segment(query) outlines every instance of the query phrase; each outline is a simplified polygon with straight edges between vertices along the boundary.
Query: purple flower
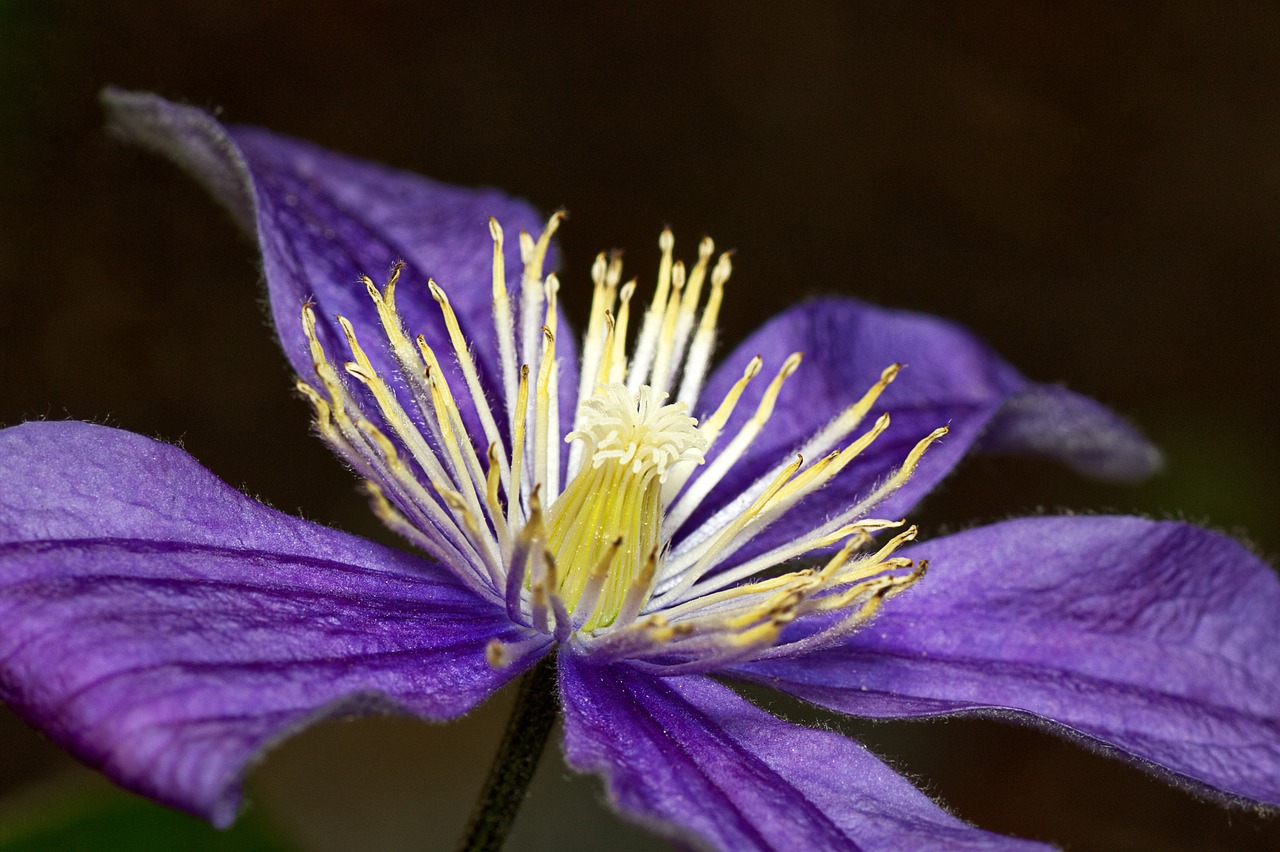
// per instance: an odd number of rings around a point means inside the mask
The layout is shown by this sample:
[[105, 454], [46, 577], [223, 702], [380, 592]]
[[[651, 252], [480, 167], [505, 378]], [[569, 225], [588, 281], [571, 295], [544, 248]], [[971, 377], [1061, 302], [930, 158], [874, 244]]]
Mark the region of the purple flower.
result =
[[1231, 801], [1280, 805], [1280, 586], [1272, 570], [1235, 541], [1189, 525], [1122, 517], [1044, 517], [1010, 521], [919, 544], [901, 518], [971, 447], [1054, 456], [1082, 473], [1119, 479], [1143, 476], [1158, 460], [1144, 440], [1101, 406], [1061, 388], [1032, 384], [966, 332], [937, 319], [836, 299], [813, 300], [778, 316], [709, 370], [730, 260], [704, 239], [691, 266], [678, 264], [666, 233], [653, 299], [623, 280], [618, 258], [597, 259], [590, 322], [579, 347], [558, 307], [560, 282], [545, 273], [558, 216], [543, 230], [527, 205], [494, 192], [459, 189], [350, 159], [255, 128], [221, 126], [202, 111], [115, 90], [105, 96], [120, 133], [170, 156], [200, 179], [260, 243], [276, 328], [323, 437], [365, 481], [377, 514], [427, 556], [414, 556], [275, 512], [223, 484], [175, 446], [80, 422], [32, 422], [0, 432], [0, 699], [117, 783], [226, 826], [234, 817], [245, 767], [275, 742], [322, 717], [388, 708], [439, 720], [459, 716], [556, 649], [568, 762], [603, 775], [616, 808], [655, 829], [718, 848], [895, 849], [1039, 846], [984, 832], [953, 817], [851, 739], [777, 720], [710, 676], [760, 682], [840, 712], [883, 719], [975, 712], [1040, 725], [1141, 765], [1177, 784]]

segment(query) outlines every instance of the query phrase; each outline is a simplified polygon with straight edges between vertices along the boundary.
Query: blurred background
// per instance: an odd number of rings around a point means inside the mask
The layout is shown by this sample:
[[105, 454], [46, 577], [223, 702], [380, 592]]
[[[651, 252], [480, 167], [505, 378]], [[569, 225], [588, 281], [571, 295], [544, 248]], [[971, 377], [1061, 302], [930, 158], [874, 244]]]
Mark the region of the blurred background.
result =
[[[1280, 555], [1277, 335], [1280, 331], [1280, 7], [1273, 4], [1162, 4], [835, 2], [652, 4], [421, 3], [259, 0], [250, 3], [0, 0], [0, 426], [38, 417], [91, 419], [178, 442], [224, 479], [284, 510], [389, 542], [348, 476], [308, 432], [308, 417], [266, 323], [255, 250], [195, 185], [168, 164], [106, 137], [95, 95], [104, 84], [150, 90], [337, 149], [460, 184], [499, 186], [549, 211], [564, 205], [562, 281], [583, 286], [595, 251], [626, 246], [632, 273], [653, 275], [660, 227], [671, 224], [687, 258], [704, 232], [737, 251], [724, 329], [728, 344], [805, 294], [837, 293], [948, 316], [972, 328], [1033, 379], [1064, 382], [1133, 418], [1167, 453], [1167, 470], [1136, 488], [1083, 481], [1048, 463], [975, 457], [915, 517], [927, 534], [1042, 509], [1100, 509], [1189, 518], [1244, 536], [1274, 563]], [[980, 721], [866, 725], [814, 714], [795, 704], [768, 698], [772, 711], [854, 733], [966, 818], [984, 827], [1085, 849], [1280, 848], [1279, 821], [1200, 802], [1143, 774], [1038, 733]], [[250, 777], [247, 828], [225, 837], [183, 823], [191, 848], [262, 844], [319, 850], [451, 848], [485, 772], [510, 700], [506, 693], [461, 723], [444, 728], [396, 718], [330, 723], [283, 744]], [[0, 707], [0, 839], [11, 848], [71, 848], [38, 839], [62, 818], [154, 827], [170, 817], [108, 793], [92, 774]], [[596, 781], [572, 777], [550, 747], [510, 849], [649, 849], [663, 844], [608, 814]], [[74, 843], [109, 846], [103, 831]], [[586, 302], [565, 300], [580, 319]]]

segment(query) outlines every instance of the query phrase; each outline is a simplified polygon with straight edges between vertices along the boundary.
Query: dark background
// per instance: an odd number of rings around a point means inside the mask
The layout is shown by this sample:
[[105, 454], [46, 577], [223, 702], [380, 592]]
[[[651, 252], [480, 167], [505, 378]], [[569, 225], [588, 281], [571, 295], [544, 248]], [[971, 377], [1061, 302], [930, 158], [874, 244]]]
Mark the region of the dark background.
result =
[[[971, 459], [915, 517], [926, 532], [1043, 509], [1107, 509], [1187, 518], [1245, 535], [1275, 563], [1280, 547], [1275, 501], [1280, 259], [1280, 8], [1273, 4], [878, 3], [466, 4], [262, 0], [222, 2], [0, 0], [0, 425], [37, 417], [91, 419], [180, 442], [220, 476], [280, 508], [386, 541], [348, 477], [314, 438], [264, 319], [255, 251], [191, 182], [165, 163], [114, 143], [103, 133], [95, 92], [106, 83], [158, 92], [335, 148], [465, 185], [490, 184], [572, 215], [562, 232], [564, 295], [583, 283], [596, 250], [625, 245], [632, 270], [652, 275], [660, 226], [671, 224], [686, 258], [704, 232], [737, 251], [724, 332], [731, 343], [771, 313], [810, 293], [837, 292], [949, 316], [972, 328], [1034, 379], [1064, 382], [1134, 418], [1168, 454], [1167, 471], [1138, 488], [1082, 482], [1049, 463]], [[967, 818], [987, 828], [1056, 841], [1074, 848], [1276, 848], [1278, 821], [1201, 803], [1135, 771], [1039, 734], [978, 721], [874, 726], [823, 719], [859, 735]], [[439, 729], [403, 719], [327, 725], [281, 747], [250, 779], [251, 800], [309, 849], [450, 847], [496, 742], [507, 695], [459, 725]], [[605, 813], [594, 781], [572, 781], [550, 749], [512, 847], [563, 849], [656, 842]], [[75, 769], [71, 760], [7, 713], [0, 716], [0, 808]], [[783, 701], [770, 708], [799, 718], [806, 711]]]

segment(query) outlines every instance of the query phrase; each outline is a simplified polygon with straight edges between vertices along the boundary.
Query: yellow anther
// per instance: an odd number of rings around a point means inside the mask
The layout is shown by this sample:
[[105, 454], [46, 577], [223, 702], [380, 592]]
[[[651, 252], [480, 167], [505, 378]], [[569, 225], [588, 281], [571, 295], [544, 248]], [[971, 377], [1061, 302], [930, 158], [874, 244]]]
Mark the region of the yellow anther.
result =
[[[683, 263], [677, 262], [672, 267], [670, 297], [661, 316], [661, 321], [658, 333], [657, 350], [652, 370], [651, 386], [665, 393], [673, 367], [672, 361], [676, 348], [676, 329], [685, 277], [685, 269]], [[642, 375], [639, 380], [644, 381]]]
[[604, 341], [601, 350], [597, 373], [593, 387], [609, 383], [612, 371], [613, 355], [617, 333], [617, 326], [614, 314], [609, 310], [604, 311], [604, 322], [606, 329]]
[[606, 286], [616, 290], [621, 282], [622, 272], [622, 256], [620, 252], [614, 252], [610, 255], [606, 280]]
[[779, 619], [771, 619], [733, 636], [733, 644], [741, 648], [749, 647], [766, 646], [773, 644], [777, 639], [785, 622]]
[[534, 441], [535, 481], [549, 488], [548, 454], [550, 449], [549, 440], [550, 390], [555, 361], [554, 357], [555, 339], [551, 329], [543, 325], [543, 347], [537, 385], [534, 412]]
[[709, 260], [714, 251], [714, 244], [710, 237], [704, 237], [700, 242], [698, 251], [699, 257], [689, 274], [681, 304], [679, 322], [677, 326], [677, 336], [682, 337], [687, 333], [692, 324], [694, 315], [701, 295], [701, 290], [705, 278]]
[[589, 574], [574, 608], [575, 617], [577, 621], [584, 624], [597, 616], [597, 610], [603, 588], [622, 544], [624, 537], [618, 536], [609, 546]]
[[[551, 240], [561, 223], [568, 216], [564, 210], [557, 210], [549, 219], [543, 231], [536, 242], [530, 244], [529, 253], [524, 257], [525, 267], [524, 274], [527, 279], [542, 280], [542, 271]], [[522, 233], [522, 255], [524, 251], [524, 242], [526, 235]]]
[[491, 668], [497, 670], [503, 668], [508, 665], [511, 661], [507, 653], [507, 645], [496, 638], [491, 640], [486, 647], [486, 661]]
[[511, 476], [508, 497], [508, 524], [514, 528], [518, 522], [520, 498], [523, 488], [523, 464], [526, 439], [526, 428], [529, 392], [529, 368], [526, 363], [520, 369], [518, 387], [512, 420], [513, 424], [513, 442]]
[[396, 287], [406, 264], [398, 259], [392, 266], [389, 276], [384, 289], [383, 298], [389, 308], [395, 313], [395, 297]]
[[504, 233], [496, 219], [490, 217], [488, 221], [493, 247], [492, 271], [491, 276], [493, 298], [506, 300], [507, 294], [505, 276]]
[[608, 358], [609, 372], [605, 382], [610, 383], [623, 381], [627, 370], [627, 360], [625, 351], [630, 312], [630, 303], [636, 289], [636, 282], [633, 280], [622, 286], [619, 292], [619, 309], [615, 319], [615, 325], [612, 337], [612, 350]]
[[655, 544], [645, 561], [640, 571], [625, 589], [618, 589], [624, 593], [616, 613], [604, 613], [606, 617], [613, 615], [617, 623], [624, 624], [633, 621], [639, 613], [651, 590], [657, 569], [659, 545]]
[[794, 374], [801, 364], [803, 356], [802, 352], [794, 352], [786, 359], [778, 372], [768, 386], [753, 418], [762, 424], [770, 418], [783, 385], [788, 378]]
[[433, 279], [428, 279], [428, 288], [430, 293], [439, 306], [451, 341], [456, 351], [466, 352], [468, 348], [458, 323], [457, 317], [445, 292]]
[[506, 552], [509, 546], [509, 528], [504, 519], [504, 513], [499, 494], [500, 486], [500, 459], [496, 443], [490, 443], [487, 453], [486, 496], [488, 513], [494, 524], [501, 551]]
[[708, 444], [712, 445], [729, 419], [747, 385], [759, 374], [763, 365], [762, 359], [757, 355], [749, 361], [740, 379], [732, 386], [715, 412], [701, 427], [708, 440]]
[[314, 367], [318, 370], [323, 366], [327, 365], [327, 358], [319, 342], [316, 331], [316, 319], [312, 303], [306, 301], [303, 305], [301, 312], [305, 335], [308, 339], [310, 353]]
[[296, 389], [306, 398], [314, 410], [317, 426], [323, 435], [332, 430], [332, 422], [329, 404], [322, 395], [307, 383], [299, 379], [295, 384]]
[[924, 454], [931, 445], [950, 431], [944, 426], [935, 430], [916, 444], [897, 471], [869, 495], [848, 511], [855, 514], [865, 511], [902, 486], [911, 477]]
[[355, 423], [357, 427], [371, 442], [375, 444], [382, 458], [394, 472], [399, 473], [405, 469], [393, 442], [378, 428], [366, 420], [361, 419]]
[[557, 297], [560, 287], [559, 278], [552, 272], [546, 278], [544, 284], [544, 295], [546, 303], [546, 309], [544, 327], [550, 330], [552, 336], [556, 335], [558, 322], [557, 303]]

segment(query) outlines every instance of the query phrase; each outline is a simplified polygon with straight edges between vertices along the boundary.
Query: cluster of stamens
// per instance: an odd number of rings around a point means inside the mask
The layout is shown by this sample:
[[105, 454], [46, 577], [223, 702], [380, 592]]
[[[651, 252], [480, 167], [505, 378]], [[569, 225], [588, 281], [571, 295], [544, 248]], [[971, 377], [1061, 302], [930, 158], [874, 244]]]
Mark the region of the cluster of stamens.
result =
[[[828, 644], [866, 621], [884, 599], [916, 581], [925, 567], [892, 554], [916, 534], [911, 526], [870, 551], [875, 534], [905, 523], [867, 518], [869, 510], [907, 481], [928, 446], [947, 431], [942, 427], [920, 441], [897, 470], [843, 511], [820, 519], [787, 519], [796, 533], [785, 543], [745, 558], [734, 558], [752, 539], [834, 478], [889, 426], [887, 413], [850, 439], [900, 368], [892, 364], [863, 396], [711, 516], [691, 525], [694, 513], [746, 453], [769, 421], [784, 383], [800, 367], [800, 352], [781, 363], [753, 412], [731, 435], [726, 430], [746, 388], [765, 368], [757, 356], [716, 407], [699, 408], [731, 260], [704, 238], [692, 269], [673, 259], [672, 234], [663, 232], [657, 286], [631, 350], [627, 345], [635, 281], [623, 283], [620, 257], [599, 255], [593, 266], [594, 295], [581, 351], [578, 391], [570, 429], [561, 428], [562, 358], [556, 353], [558, 277], [542, 273], [550, 241], [562, 217], [556, 213], [539, 239], [520, 234], [523, 268], [516, 310], [506, 284], [503, 231], [493, 219], [492, 314], [497, 342], [487, 381], [445, 291], [433, 281], [426, 286], [439, 308], [451, 355], [448, 373], [423, 334], [413, 339], [395, 305], [400, 263], [382, 289], [363, 278], [386, 339], [371, 359], [346, 318], [336, 318], [350, 354], [343, 377], [325, 350], [312, 306], [302, 312], [318, 385], [298, 382], [315, 409], [318, 431], [364, 477], [376, 511], [387, 524], [440, 562], [477, 593], [500, 605], [528, 635], [520, 644], [490, 646], [490, 663], [500, 666], [553, 639], [605, 658], [625, 658], [672, 673], [795, 652], [798, 646]], [[776, 566], [825, 553], [820, 564], [771, 577]], [[797, 618], [835, 612], [791, 638], [783, 630]]]

